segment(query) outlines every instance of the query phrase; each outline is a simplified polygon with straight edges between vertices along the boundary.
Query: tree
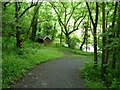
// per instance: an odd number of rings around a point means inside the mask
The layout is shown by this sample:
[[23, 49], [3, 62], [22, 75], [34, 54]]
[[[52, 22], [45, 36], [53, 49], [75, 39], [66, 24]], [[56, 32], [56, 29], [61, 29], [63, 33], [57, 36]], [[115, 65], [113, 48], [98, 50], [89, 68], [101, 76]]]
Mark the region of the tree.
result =
[[35, 41], [36, 37], [37, 26], [38, 22], [38, 12], [41, 5], [41, 2], [39, 5], [38, 1], [36, 7], [34, 7], [34, 13], [31, 23], [32, 31], [31, 40], [34, 41]]
[[[79, 27], [84, 18], [85, 18], [86, 14], [85, 15], [84, 11], [82, 15], [78, 14], [80, 15], [75, 19], [73, 20], [75, 20], [74, 23], [73, 27], [71, 31], [69, 30], [71, 29], [69, 24], [71, 19], [74, 17], [72, 17], [74, 13], [76, 8], [78, 7], [81, 2], [80, 2], [75, 5], [73, 5], [73, 2], [70, 3], [64, 2], [59, 3], [61, 4], [61, 8], [55, 7], [60, 5], [55, 5], [54, 3], [50, 3], [52, 6], [58, 17], [58, 22], [61, 24], [59, 25], [65, 29], [62, 30], [66, 38], [66, 42], [68, 45], [69, 48], [70, 46], [70, 35], [77, 30], [78, 30]], [[66, 12], [69, 11], [68, 7], [67, 9], [68, 6], [72, 7], [70, 8], [70, 12]], [[62, 21], [62, 16], [61, 15], [65, 16], [63, 18], [63, 19]]]
[[98, 12], [99, 8], [98, 10], [99, 5], [98, 7], [98, 2], [96, 2], [96, 12], [95, 21], [94, 23], [93, 19], [90, 8], [88, 2], [86, 2], [86, 3], [88, 10], [90, 18], [91, 21], [93, 26], [93, 30], [94, 42], [94, 67], [97, 67], [98, 63], [97, 52], [97, 37], [96, 32], [97, 34], [97, 29], [98, 17], [99, 12], [98, 14]]
[[56, 23], [55, 21], [54, 26], [51, 33], [52, 37], [51, 40], [54, 41], [56, 36], [57, 29], [56, 28]]
[[[103, 44], [102, 49], [102, 68], [101, 66], [102, 70], [101, 72], [102, 78], [103, 79], [101, 80], [106, 81], [105, 79], [106, 73], [106, 66], [105, 53], [105, 49], [106, 41], [105, 36], [103, 36], [102, 39], [102, 46]], [[102, 30], [103, 28], [102, 32], [104, 35], [105, 32], [105, 4], [106, 3], [102, 2], [102, 22], [103, 20], [102, 25]]]
[[15, 12], [16, 10], [15, 15], [16, 21], [15, 19], [16, 27], [15, 25], [16, 29], [16, 46], [20, 48], [22, 47], [22, 43], [21, 45], [22, 41], [20, 38], [20, 31], [21, 27], [18, 25], [19, 21], [18, 22], [19, 15], [18, 17], [20, 8], [20, 3], [19, 2], [15, 2]]
[[20, 39], [20, 35], [21, 29], [20, 31], [21, 27], [20, 25], [19, 27], [19, 20], [26, 12], [27, 11], [32, 7], [37, 5], [32, 3], [30, 3], [32, 4], [28, 7], [19, 15], [20, 9], [21, 8], [20, 5], [22, 3], [18, 2], [15, 2], [15, 12], [16, 10], [15, 15], [16, 20], [15, 21], [16, 25], [15, 23], [16, 27], [15, 25], [16, 29], [16, 46], [19, 48], [23, 47], [22, 46], [22, 39]]
[[[87, 43], [88, 33], [88, 22], [86, 22], [82, 25], [84, 25], [85, 32], [84, 33], [83, 41], [80, 47], [80, 49], [82, 52], [82, 48], [85, 43], [86, 41]], [[86, 47], [87, 48], [87, 44]], [[87, 49], [85, 50], [87, 51]]]
[[[114, 28], [116, 19], [117, 9], [118, 6], [118, 2], [116, 2], [114, 12], [112, 25], [112, 29], [115, 30]], [[116, 48], [113, 48], [113, 54], [112, 59], [113, 57], [112, 62], [112, 68], [115, 69], [116, 63], [116, 56], [117, 52], [116, 54]], [[117, 33], [113, 31], [113, 36], [112, 34], [113, 39], [117, 38], [115, 34]]]

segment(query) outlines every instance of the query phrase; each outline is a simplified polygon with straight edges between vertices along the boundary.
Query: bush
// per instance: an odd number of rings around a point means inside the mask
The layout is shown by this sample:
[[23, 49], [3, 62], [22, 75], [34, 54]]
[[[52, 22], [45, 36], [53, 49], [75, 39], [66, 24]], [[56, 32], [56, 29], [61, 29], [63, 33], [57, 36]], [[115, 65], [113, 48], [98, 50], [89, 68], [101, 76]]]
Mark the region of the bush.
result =
[[84, 79], [86, 87], [91, 88], [104, 88], [106, 87], [102, 85], [104, 84], [102, 84], [101, 81], [100, 77], [101, 79], [100, 75], [101, 77], [100, 72], [100, 68], [99, 67], [97, 68], [93, 68], [93, 64], [91, 63], [86, 63], [84, 67], [81, 69], [80, 68], [80, 73], [85, 80]]
[[71, 48], [76, 48], [77, 44], [80, 40], [78, 38], [74, 37], [75, 38], [71, 38], [70, 41]]
[[[93, 68], [93, 65], [90, 61], [89, 63], [85, 63], [85, 65], [81, 70], [80, 68], [80, 73], [84, 79], [85, 81], [85, 85], [89, 88], [107, 88], [105, 87], [110, 88], [119, 88], [120, 86], [119, 87], [120, 83], [120, 80], [118, 74], [119, 76], [118, 71], [119, 73], [118, 69], [113, 70], [108, 68], [107, 67], [107, 72], [108, 74], [106, 76], [106, 81], [107, 83], [106, 84], [102, 82], [104, 81], [101, 80], [101, 64], [99, 63], [97, 68]], [[109, 64], [108, 66], [110, 66]]]

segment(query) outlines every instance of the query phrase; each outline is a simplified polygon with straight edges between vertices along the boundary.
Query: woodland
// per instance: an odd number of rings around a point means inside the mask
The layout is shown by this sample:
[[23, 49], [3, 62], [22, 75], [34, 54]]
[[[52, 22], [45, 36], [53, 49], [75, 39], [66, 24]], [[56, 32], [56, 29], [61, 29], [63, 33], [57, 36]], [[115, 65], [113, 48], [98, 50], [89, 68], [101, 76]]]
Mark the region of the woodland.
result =
[[[81, 72], [87, 88], [120, 88], [120, 3], [118, 2], [2, 2], [2, 36], [0, 39], [2, 39], [2, 87], [5, 88], [11, 87], [15, 81], [24, 75], [26, 71], [36, 65], [54, 58], [62, 57], [63, 55], [59, 50], [68, 49], [66, 50], [71, 51], [78, 55], [82, 55], [87, 58], [83, 58], [85, 62], [85, 60], [90, 60], [85, 65], [80, 71]], [[50, 36], [51, 41], [50, 45], [46, 45], [42, 44], [38, 41], [38, 37], [43, 35]], [[94, 49], [93, 52], [88, 52], [88, 45], [92, 45]]]

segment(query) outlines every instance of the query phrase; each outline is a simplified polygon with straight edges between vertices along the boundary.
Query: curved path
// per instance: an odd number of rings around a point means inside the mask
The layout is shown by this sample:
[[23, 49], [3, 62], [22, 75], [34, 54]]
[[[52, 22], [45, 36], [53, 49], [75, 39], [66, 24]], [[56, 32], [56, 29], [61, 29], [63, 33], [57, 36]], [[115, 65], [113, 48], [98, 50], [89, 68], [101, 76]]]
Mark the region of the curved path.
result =
[[25, 76], [14, 85], [14, 88], [84, 88], [83, 80], [81, 79], [79, 70], [82, 65], [80, 58], [74, 57], [69, 57], [71, 56], [67, 54], [69, 53], [65, 53], [65, 56], [63, 58], [59, 58], [54, 60], [48, 61], [50, 62], [43, 63], [37, 66], [33, 69], [28, 72]]

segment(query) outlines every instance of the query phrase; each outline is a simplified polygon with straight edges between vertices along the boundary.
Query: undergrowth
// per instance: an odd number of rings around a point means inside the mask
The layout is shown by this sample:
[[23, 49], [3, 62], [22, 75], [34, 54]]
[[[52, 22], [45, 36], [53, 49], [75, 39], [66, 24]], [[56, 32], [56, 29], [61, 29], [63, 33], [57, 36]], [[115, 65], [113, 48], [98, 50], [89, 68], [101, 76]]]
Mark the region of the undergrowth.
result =
[[[93, 63], [89, 62], [90, 63], [85, 63], [85, 66], [84, 67], [80, 69], [80, 76], [81, 74], [84, 79], [85, 83], [85, 84], [87, 88], [120, 88], [120, 80], [118, 74], [119, 76], [119, 71], [117, 71], [117, 69], [113, 71], [114, 70], [107, 69], [108, 74], [106, 76], [107, 85], [106, 87], [106, 83], [101, 80], [101, 64], [99, 63], [97, 68], [93, 68]], [[113, 77], [114, 74], [114, 79]]]

